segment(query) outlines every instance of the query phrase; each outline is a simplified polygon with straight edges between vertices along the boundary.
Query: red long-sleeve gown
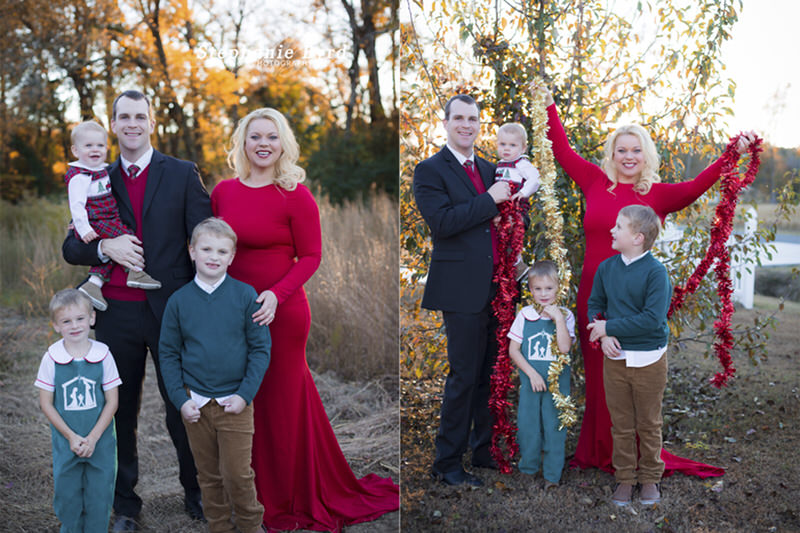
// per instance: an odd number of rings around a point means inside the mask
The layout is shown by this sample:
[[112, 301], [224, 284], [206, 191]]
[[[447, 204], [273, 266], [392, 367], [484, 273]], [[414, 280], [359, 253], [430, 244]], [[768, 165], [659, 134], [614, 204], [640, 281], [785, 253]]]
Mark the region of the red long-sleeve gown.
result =
[[321, 234], [318, 208], [309, 190], [301, 184], [293, 191], [287, 191], [275, 185], [253, 188], [244, 185], [237, 178], [218, 183], [211, 196], [213, 212], [231, 225], [238, 237], [236, 255], [229, 269], [230, 275], [253, 286], [258, 293], [268, 289], [276, 293], [278, 304], [274, 320], [269, 326], [272, 340], [271, 361], [258, 393], [253, 401], [255, 424], [252, 461], [258, 498], [265, 508], [264, 523], [270, 530], [307, 529], [322, 531], [338, 531], [346, 525], [372, 520], [399, 507], [399, 487], [390, 479], [371, 474], [357, 480], [340, 449], [307, 365], [305, 349], [310, 327], [310, 312], [303, 286], [319, 266], [321, 255]]
[[[721, 160], [714, 162], [693, 180], [680, 183], [655, 183], [646, 196], [634, 192], [633, 185], [620, 183], [609, 193], [611, 182], [600, 167], [581, 158], [571, 147], [557, 113], [556, 107], [554, 103], [547, 108], [549, 129], [548, 136], [551, 141], [554, 157], [569, 176], [580, 188], [586, 201], [586, 209], [583, 221], [585, 237], [585, 256], [577, 296], [577, 311], [581, 349], [584, 362], [586, 386], [586, 406], [576, 451], [571, 464], [580, 468], [597, 467], [613, 473], [611, 422], [605, 399], [603, 380], [603, 352], [593, 348], [589, 341], [587, 305], [596, 271], [601, 262], [617, 253], [611, 246], [610, 229], [614, 226], [618, 212], [623, 207], [633, 204], [649, 205], [664, 222], [665, 216], [689, 206], [720, 178]], [[665, 477], [677, 471], [704, 478], [725, 474], [723, 469], [676, 456], [662, 449], [661, 456], [665, 463]]]

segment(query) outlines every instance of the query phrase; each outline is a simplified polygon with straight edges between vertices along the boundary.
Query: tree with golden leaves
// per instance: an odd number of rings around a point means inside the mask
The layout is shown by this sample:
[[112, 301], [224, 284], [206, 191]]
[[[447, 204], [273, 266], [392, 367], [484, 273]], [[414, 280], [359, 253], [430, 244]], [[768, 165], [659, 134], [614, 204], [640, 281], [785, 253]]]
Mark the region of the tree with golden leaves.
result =
[[[401, 261], [404, 273], [401, 289], [401, 358], [407, 376], [424, 376], [444, 365], [444, 341], [438, 316], [419, 309], [419, 284], [430, 258], [428, 231], [416, 209], [411, 192], [411, 179], [416, 163], [432, 155], [444, 141], [438, 128], [446, 98], [460, 92], [469, 93], [482, 103], [482, 135], [476, 147], [481, 155], [494, 160], [493, 134], [499, 123], [519, 121], [531, 132], [529, 81], [543, 77], [552, 89], [573, 148], [586, 159], [600, 162], [604, 137], [620, 120], [640, 122], [653, 133], [662, 161], [660, 172], [663, 181], [684, 181], [682, 154], [719, 155], [730, 132], [725, 124], [736, 87], [723, 77], [719, 48], [728, 37], [742, 2], [664, 0], [651, 9], [639, 2], [624, 12], [613, 11], [608, 2], [597, 0], [564, 0], [547, 2], [527, 0], [437, 1], [408, 0], [402, 7], [407, 22], [402, 24], [401, 187]], [[679, 214], [676, 221], [687, 226], [682, 238], [671, 245], [671, 258], [667, 262], [674, 280], [685, 280], [707, 245], [714, 192]], [[719, 303], [709, 280], [671, 322], [672, 331], [679, 344], [693, 339], [710, 345], [711, 325]], [[583, 198], [576, 186], [561, 171], [556, 182], [572, 270], [579, 273], [583, 255]], [[737, 346], [753, 360], [764, 355], [765, 327], [774, 317], [766, 316], [755, 325], [735, 331]], [[547, 255], [541, 211], [534, 197], [524, 256], [530, 261]], [[763, 227], [752, 241], [734, 243], [733, 257], [748, 251], [766, 252], [769, 228]], [[574, 276], [568, 302], [573, 302], [578, 276]]]

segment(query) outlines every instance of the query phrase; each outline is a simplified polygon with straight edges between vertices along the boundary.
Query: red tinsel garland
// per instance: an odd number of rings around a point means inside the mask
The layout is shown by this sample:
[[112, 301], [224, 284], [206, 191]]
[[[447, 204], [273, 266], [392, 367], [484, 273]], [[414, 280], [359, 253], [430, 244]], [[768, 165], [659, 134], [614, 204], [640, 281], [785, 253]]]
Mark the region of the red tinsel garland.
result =
[[732, 286], [730, 278], [730, 254], [726, 244], [733, 227], [733, 220], [740, 191], [753, 182], [759, 169], [762, 138], [757, 138], [747, 147], [751, 157], [743, 179], [739, 178], [738, 162], [740, 155], [735, 146], [743, 135], [739, 134], [730, 140], [722, 157], [723, 161], [721, 173], [721, 199], [715, 210], [715, 216], [711, 230], [710, 244], [703, 259], [684, 285], [675, 287], [668, 315], [669, 317], [683, 305], [686, 295], [696, 292], [702, 279], [716, 259], [715, 276], [721, 301], [720, 315], [714, 324], [716, 339], [714, 350], [723, 368], [710, 381], [716, 387], [724, 386], [735, 372], [730, 353], [733, 346], [733, 337], [731, 331], [731, 320], [734, 310], [732, 299]]
[[[513, 364], [508, 353], [509, 345], [508, 333], [515, 317], [515, 300], [519, 292], [515, 276], [515, 263], [522, 250], [524, 229], [518, 202], [507, 201], [499, 205], [500, 221], [496, 228], [497, 233], [499, 261], [494, 277], [496, 285], [496, 295], [492, 302], [492, 309], [499, 323], [496, 332], [498, 348], [496, 360], [491, 378], [491, 388], [489, 406], [494, 418], [493, 432], [490, 452], [497, 465], [500, 472], [507, 474], [511, 472], [510, 460], [518, 453], [518, 446], [516, 442], [516, 427], [510, 419], [511, 403], [507, 397], [513, 386], [511, 377], [513, 368]], [[508, 454], [507, 458], [503, 449], [503, 440]]]

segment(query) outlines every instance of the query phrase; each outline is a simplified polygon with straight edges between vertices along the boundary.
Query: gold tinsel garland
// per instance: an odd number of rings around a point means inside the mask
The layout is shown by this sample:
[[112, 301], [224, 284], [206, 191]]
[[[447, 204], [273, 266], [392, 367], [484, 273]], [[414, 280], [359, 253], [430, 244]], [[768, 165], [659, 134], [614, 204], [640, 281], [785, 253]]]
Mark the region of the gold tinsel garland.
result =
[[[533, 96], [533, 103], [530, 115], [532, 136], [531, 143], [531, 154], [533, 162], [540, 172], [540, 186], [537, 194], [543, 211], [546, 230], [545, 235], [549, 243], [548, 256], [557, 265], [560, 279], [557, 305], [568, 295], [571, 276], [571, 269], [567, 259], [567, 253], [564, 243], [562, 214], [555, 193], [556, 172], [551, 147], [551, 141], [547, 138], [548, 123], [543, 93], [537, 91]], [[558, 377], [570, 362], [568, 354], [561, 353], [556, 342], [551, 342], [551, 350], [557, 360], [550, 363], [548, 375], [548, 386], [559, 414], [560, 428], [572, 426], [577, 421], [576, 408], [570, 395], [565, 396], [561, 394], [558, 385]], [[537, 85], [544, 87], [544, 82], [540, 81]]]

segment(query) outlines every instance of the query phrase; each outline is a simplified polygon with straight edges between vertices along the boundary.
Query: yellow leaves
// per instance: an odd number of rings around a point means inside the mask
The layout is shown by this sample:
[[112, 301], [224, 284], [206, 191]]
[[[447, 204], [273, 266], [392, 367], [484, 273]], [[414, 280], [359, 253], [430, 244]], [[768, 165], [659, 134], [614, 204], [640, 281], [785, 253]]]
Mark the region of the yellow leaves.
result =
[[67, 167], [67, 163], [64, 161], [60, 161], [53, 164], [51, 168], [53, 173], [57, 176], [62, 176], [66, 173]]
[[[418, 12], [412, 25], [402, 27], [401, 162], [401, 203], [408, 203], [400, 217], [412, 217], [402, 232], [418, 251], [428, 237], [414, 206], [409, 184], [415, 163], [432, 154], [444, 140], [440, 126], [442, 102], [459, 89], [468, 91], [486, 102], [482, 118], [489, 126], [484, 128], [478, 144], [491, 154], [492, 126], [507, 120], [523, 120], [530, 131], [540, 128], [542, 119], [531, 111], [531, 103], [521, 84], [542, 73], [551, 81], [568, 134], [579, 153], [591, 161], [597, 156], [606, 132], [622, 119], [651, 123], [666, 156], [661, 175], [667, 181], [686, 178], [679, 165], [666, 163], [682, 150], [698, 155], [709, 149], [713, 153], [715, 139], [723, 137], [721, 121], [735, 92], [735, 84], [721, 80], [717, 46], [708, 40], [724, 38], [732, 22], [719, 17], [736, 15], [734, 7], [701, 9], [711, 2], [693, 6], [671, 0], [650, 3], [653, 8], [636, 5], [637, 13], [627, 20], [608, 11], [604, 3], [597, 1], [582, 2], [582, 17], [575, 1], [503, 4], [488, 0], [463, 1], [412, 0], [412, 9]], [[554, 209], [564, 221], [564, 231], [572, 231], [567, 257], [576, 266], [582, 261], [580, 242], [581, 194], [561, 175], [556, 177], [557, 205]], [[549, 242], [540, 221], [528, 240], [536, 249], [525, 253], [541, 257]], [[480, 59], [472, 51], [477, 39], [496, 45], [503, 42], [505, 49], [483, 50]], [[428, 353], [416, 346], [403, 349], [422, 358]], [[531, 215], [542, 207], [537, 199]], [[574, 295], [575, 278], [568, 293]], [[532, 157], [537, 148], [531, 141]], [[480, 61], [490, 53], [491, 61]]]

